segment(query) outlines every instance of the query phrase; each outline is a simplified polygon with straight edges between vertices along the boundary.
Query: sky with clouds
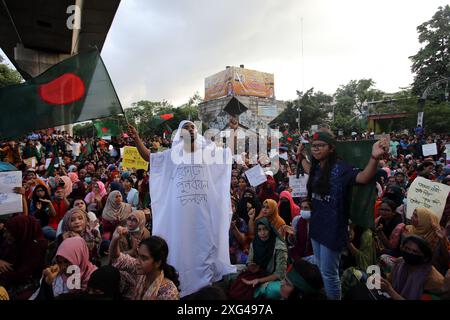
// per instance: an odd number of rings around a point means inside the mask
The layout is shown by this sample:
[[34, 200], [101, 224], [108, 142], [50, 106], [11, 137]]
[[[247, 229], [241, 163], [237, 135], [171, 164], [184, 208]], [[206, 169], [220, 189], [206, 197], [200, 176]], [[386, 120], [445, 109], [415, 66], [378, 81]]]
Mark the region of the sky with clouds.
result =
[[[296, 90], [312, 88], [331, 94], [341, 85], [353, 79], [372, 78], [376, 83], [377, 88], [389, 92], [395, 92], [401, 87], [406, 87], [414, 80], [410, 70], [411, 63], [408, 58], [419, 50], [416, 27], [431, 18], [438, 8], [447, 4], [445, 0], [274, 0], [122, 0], [103, 48], [102, 55], [123, 105], [127, 107], [133, 102], [140, 100], [160, 101], [164, 99], [177, 106], [185, 102], [197, 91], [204, 96], [204, 78], [222, 70], [228, 65], [238, 66], [243, 63], [246, 68], [273, 73], [275, 77], [275, 92], [278, 99], [287, 100], [296, 98]], [[303, 19], [303, 60], [301, 46], [302, 40], [301, 19]]]

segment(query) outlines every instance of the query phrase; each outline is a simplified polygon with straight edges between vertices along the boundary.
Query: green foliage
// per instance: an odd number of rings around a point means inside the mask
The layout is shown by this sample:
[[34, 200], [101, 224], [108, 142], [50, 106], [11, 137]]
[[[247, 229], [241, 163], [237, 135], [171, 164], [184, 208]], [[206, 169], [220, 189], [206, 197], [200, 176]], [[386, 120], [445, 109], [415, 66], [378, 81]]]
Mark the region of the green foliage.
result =
[[274, 120], [271, 122], [271, 126], [280, 127], [287, 123], [290, 130], [298, 129], [298, 123], [296, 120], [298, 117], [298, 109], [301, 108], [300, 119], [300, 125], [302, 130], [309, 130], [312, 125], [321, 124], [324, 122], [330, 109], [330, 104], [332, 101], [332, 97], [320, 91], [314, 93], [314, 87], [304, 92], [305, 93], [297, 91], [297, 98], [293, 101], [288, 101], [286, 109]]
[[19, 73], [15, 70], [11, 68], [6, 64], [2, 63], [4, 58], [0, 56], [0, 88], [5, 87], [11, 85], [19, 84], [22, 80], [22, 78]]
[[[438, 11], [433, 15], [432, 19], [416, 27], [419, 34], [419, 41], [423, 46], [416, 55], [410, 57], [412, 64], [411, 70], [415, 75], [412, 90], [414, 94], [420, 96], [429, 85], [443, 78], [450, 78], [450, 5], [443, 7], [439, 7]], [[441, 102], [445, 100], [445, 82], [442, 86], [432, 91], [428, 97], [434, 101]]]
[[361, 79], [359, 80], [352, 80], [345, 85], [341, 85], [336, 91], [334, 95], [335, 101], [333, 119], [331, 123], [331, 128], [334, 130], [342, 129], [346, 133], [353, 131], [361, 131], [363, 128], [364, 119], [368, 112], [367, 104], [365, 103], [382, 99], [384, 93], [374, 87], [375, 83], [372, 79]]

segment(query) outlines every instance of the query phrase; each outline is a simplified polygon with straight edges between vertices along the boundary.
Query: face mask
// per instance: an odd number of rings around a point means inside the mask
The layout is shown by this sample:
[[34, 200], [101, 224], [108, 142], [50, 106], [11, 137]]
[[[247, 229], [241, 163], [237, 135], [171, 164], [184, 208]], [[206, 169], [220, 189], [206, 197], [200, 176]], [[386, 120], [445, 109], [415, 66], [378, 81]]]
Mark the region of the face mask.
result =
[[137, 180], [137, 179], [134, 178], [132, 179], [134, 184], [136, 184]]
[[413, 266], [419, 265], [424, 263], [424, 257], [419, 255], [409, 253], [402, 250], [401, 251], [401, 255], [403, 258], [406, 264]]
[[311, 211], [307, 210], [301, 210], [301, 217], [305, 219], [306, 220], [310, 220], [311, 216]]
[[90, 177], [86, 177], [85, 180], [86, 183], [90, 184], [91, 182], [91, 178]]

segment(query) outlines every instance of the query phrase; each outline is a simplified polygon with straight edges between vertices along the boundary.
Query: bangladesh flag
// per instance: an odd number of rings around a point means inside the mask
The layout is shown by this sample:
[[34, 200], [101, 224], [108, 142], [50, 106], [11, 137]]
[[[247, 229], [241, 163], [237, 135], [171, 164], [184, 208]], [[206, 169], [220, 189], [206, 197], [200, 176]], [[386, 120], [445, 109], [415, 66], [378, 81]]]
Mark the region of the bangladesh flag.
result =
[[150, 120], [150, 127], [156, 128], [166, 121], [171, 119], [175, 116], [172, 114], [161, 114], [163, 115], [153, 116]]
[[124, 113], [110, 78], [97, 49], [95, 49], [71, 57], [57, 64], [38, 76], [18, 85], [10, 86], [0, 89], [0, 106], [2, 114], [0, 118], [0, 138], [14, 138], [31, 131], [89, 120], [101, 118]]
[[119, 134], [119, 129], [117, 123], [118, 122], [110, 121], [98, 121], [94, 123], [94, 125], [97, 131], [97, 135], [98, 137], [109, 136], [118, 136]]

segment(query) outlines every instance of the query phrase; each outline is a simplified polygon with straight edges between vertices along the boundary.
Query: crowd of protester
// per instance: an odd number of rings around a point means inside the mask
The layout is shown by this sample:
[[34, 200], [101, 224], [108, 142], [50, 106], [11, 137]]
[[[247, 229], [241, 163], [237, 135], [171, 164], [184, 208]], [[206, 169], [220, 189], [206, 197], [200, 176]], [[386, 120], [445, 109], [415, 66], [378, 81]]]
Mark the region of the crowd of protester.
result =
[[[314, 143], [308, 133], [295, 141], [286, 140], [280, 148], [280, 165], [277, 172], [266, 171], [267, 181], [256, 187], [251, 186], [245, 174], [252, 164], [233, 164], [230, 190], [233, 212], [229, 234], [230, 261], [237, 266], [238, 272], [192, 295], [186, 299], [300, 299], [311, 300], [334, 299], [337, 295], [329, 289], [337, 285], [342, 299], [390, 299], [425, 300], [450, 298], [450, 196], [447, 201], [441, 220], [432, 210], [418, 207], [410, 220], [406, 218], [406, 197], [409, 186], [418, 176], [450, 186], [450, 159], [446, 158], [445, 145], [450, 143], [450, 135], [427, 134], [417, 131], [407, 134], [390, 134], [389, 151], [379, 163], [374, 190], [377, 196], [374, 212], [366, 213], [374, 217], [374, 228], [365, 228], [349, 223], [345, 249], [339, 250], [338, 279], [317, 260], [318, 253], [310, 234], [310, 222], [315, 210], [311, 194], [304, 198], [293, 198], [288, 177], [303, 170], [301, 165], [305, 152], [300, 144]], [[121, 148], [135, 143], [126, 135], [106, 140], [97, 138], [71, 137], [66, 133], [57, 131], [50, 134], [33, 134], [21, 140], [3, 143], [0, 148], [1, 161], [10, 163], [23, 173], [23, 186], [14, 190], [23, 196], [24, 211], [11, 215], [0, 215], [0, 299], [22, 300], [87, 299], [179, 300], [177, 270], [167, 262], [169, 248], [165, 240], [152, 234], [152, 214], [148, 171], [123, 168], [121, 164]], [[374, 291], [366, 286], [369, 266], [378, 266], [381, 271], [381, 287]], [[170, 147], [170, 140], [156, 136], [145, 143], [153, 153]], [[422, 145], [436, 142], [438, 154], [430, 157], [422, 156]], [[374, 136], [356, 134], [340, 140], [360, 140]], [[74, 269], [81, 279], [70, 280]], [[32, 158], [36, 161], [34, 167], [27, 160]]]

